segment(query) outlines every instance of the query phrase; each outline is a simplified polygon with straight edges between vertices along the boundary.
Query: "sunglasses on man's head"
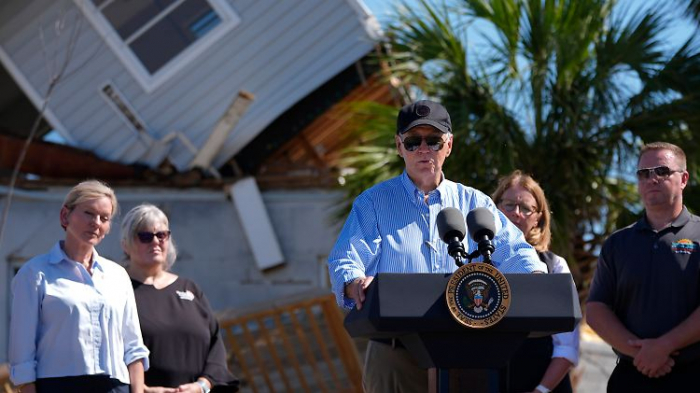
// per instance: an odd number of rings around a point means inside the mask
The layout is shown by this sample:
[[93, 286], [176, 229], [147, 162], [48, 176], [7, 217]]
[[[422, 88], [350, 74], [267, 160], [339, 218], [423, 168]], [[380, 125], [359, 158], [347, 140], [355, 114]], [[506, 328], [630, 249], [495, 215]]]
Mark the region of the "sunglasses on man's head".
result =
[[665, 179], [671, 176], [672, 174], [677, 172], [680, 173], [684, 172], [684, 170], [673, 170], [666, 166], [658, 166], [656, 167], [639, 169], [636, 173], [638, 179], [641, 180], [649, 179], [652, 175], [652, 173], [659, 178]]
[[406, 150], [412, 152], [417, 150], [421, 145], [424, 139], [429, 149], [433, 151], [440, 151], [446, 142], [441, 136], [429, 136], [425, 137], [417, 136], [408, 136], [403, 139], [402, 142]]
[[137, 236], [140, 242], [146, 244], [151, 243], [155, 237], [160, 241], [164, 241], [168, 239], [171, 233], [169, 230], [167, 231], [161, 231], [153, 233], [151, 232], [137, 232]]

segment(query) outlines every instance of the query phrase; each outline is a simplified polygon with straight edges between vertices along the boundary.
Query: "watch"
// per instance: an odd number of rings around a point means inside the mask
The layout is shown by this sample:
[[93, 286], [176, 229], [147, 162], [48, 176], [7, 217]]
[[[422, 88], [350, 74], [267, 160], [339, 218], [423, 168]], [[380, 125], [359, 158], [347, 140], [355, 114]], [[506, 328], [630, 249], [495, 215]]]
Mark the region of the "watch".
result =
[[541, 384], [540, 384], [534, 389], [544, 393], [549, 393], [551, 390], [543, 385]]
[[208, 386], [207, 383], [202, 380], [197, 380], [196, 383], [201, 387], [202, 393], [210, 393], [210, 389], [211, 390]]

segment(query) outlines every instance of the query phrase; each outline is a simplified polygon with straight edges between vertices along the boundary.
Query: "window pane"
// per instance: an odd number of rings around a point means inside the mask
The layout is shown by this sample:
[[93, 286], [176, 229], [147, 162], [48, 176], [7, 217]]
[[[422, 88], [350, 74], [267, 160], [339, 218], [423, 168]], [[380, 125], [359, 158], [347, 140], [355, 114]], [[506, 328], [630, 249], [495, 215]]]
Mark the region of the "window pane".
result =
[[215, 26], [221, 23], [221, 20], [206, 0], [187, 0], [168, 15], [131, 43], [130, 47], [150, 73], [154, 73], [169, 61], [180, 53]]
[[141, 27], [150, 21], [176, 0], [115, 0], [102, 10], [103, 16], [110, 22], [121, 38], [125, 40]]

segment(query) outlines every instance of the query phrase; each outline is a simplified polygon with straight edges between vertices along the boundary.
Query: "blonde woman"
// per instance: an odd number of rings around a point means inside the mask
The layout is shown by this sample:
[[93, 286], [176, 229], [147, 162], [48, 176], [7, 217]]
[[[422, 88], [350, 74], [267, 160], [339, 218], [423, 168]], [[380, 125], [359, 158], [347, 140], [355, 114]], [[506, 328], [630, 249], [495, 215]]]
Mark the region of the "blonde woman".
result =
[[110, 231], [112, 220], [118, 209], [117, 199], [112, 189], [95, 179], [77, 184], [66, 196], [60, 211], [60, 223], [65, 231], [65, 239], [57, 242], [48, 253], [33, 258], [23, 265], [12, 281], [13, 300], [10, 328], [9, 356], [12, 382], [20, 387], [21, 392], [62, 392], [109, 393], [143, 392], [144, 369], [148, 369], [148, 350], [142, 340], [133, 292], [128, 275], [120, 265], [99, 255], [95, 248]]
[[[533, 392], [537, 393], [560, 392], [573, 392], [568, 372], [579, 362], [579, 335], [578, 327], [573, 332], [561, 333], [546, 337], [527, 340], [514, 356], [505, 370], [501, 374], [501, 389], [508, 392]], [[546, 263], [549, 273], [570, 273], [567, 262], [562, 258], [548, 250], [551, 238], [549, 207], [544, 192], [538, 183], [530, 176], [516, 170], [501, 180], [492, 197], [497, 206], [523, 233], [526, 239], [537, 251], [540, 260]]]

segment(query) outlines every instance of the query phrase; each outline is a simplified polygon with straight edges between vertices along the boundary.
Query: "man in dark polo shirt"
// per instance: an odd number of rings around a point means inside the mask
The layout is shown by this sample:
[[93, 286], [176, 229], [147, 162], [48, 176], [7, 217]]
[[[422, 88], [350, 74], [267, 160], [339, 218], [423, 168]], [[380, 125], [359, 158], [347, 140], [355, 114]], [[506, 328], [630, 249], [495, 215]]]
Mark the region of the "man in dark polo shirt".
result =
[[645, 211], [644, 217], [634, 224], [612, 234], [603, 245], [587, 303], [586, 318], [588, 323], [618, 354], [619, 360], [608, 382], [608, 392], [656, 392], [685, 391], [694, 385], [696, 389], [700, 371], [700, 217], [690, 214], [683, 204], [683, 191], [689, 181], [685, 153], [678, 147], [669, 143], [655, 142], [646, 145], [642, 148], [637, 168], [638, 189]]

